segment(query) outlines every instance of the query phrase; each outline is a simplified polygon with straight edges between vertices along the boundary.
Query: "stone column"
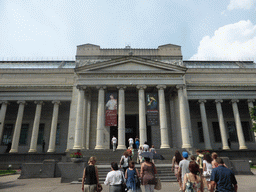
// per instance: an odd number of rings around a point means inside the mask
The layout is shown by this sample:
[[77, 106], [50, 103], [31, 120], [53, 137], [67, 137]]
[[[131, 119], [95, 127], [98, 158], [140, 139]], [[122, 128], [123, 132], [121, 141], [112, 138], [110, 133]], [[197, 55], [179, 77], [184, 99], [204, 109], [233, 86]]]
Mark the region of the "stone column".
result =
[[[251, 108], [254, 108], [254, 106], [253, 102], [255, 102], [255, 100], [249, 99], [247, 100], [248, 104], [248, 107], [250, 116], [251, 116], [250, 112], [251, 114]], [[252, 120], [251, 121], [253, 127], [253, 125], [255, 122], [256, 121]], [[254, 136], [256, 139], [256, 132], [254, 132]], [[256, 143], [256, 140], [255, 141]]]
[[144, 90], [148, 87], [145, 85], [137, 85], [137, 89], [139, 90], [139, 121], [139, 131], [140, 143], [141, 147], [147, 139], [147, 134], [146, 119], [145, 102], [145, 94]]
[[83, 129], [82, 146], [82, 149], [86, 149], [86, 141], [87, 135], [86, 137], [87, 132], [87, 128], [86, 130], [87, 125], [85, 120], [87, 120], [87, 114], [88, 96], [89, 98], [88, 93], [85, 93], [84, 104], [83, 115], [83, 119], [82, 123], [83, 121], [82, 125]]
[[178, 89], [179, 109], [180, 111], [180, 123], [181, 127], [182, 141], [182, 148], [192, 148], [190, 141], [189, 134], [189, 124], [187, 116], [186, 107], [186, 102], [183, 93], [183, 85], [179, 85], [175, 87]]
[[225, 126], [223, 114], [221, 104], [223, 101], [224, 100], [217, 99], [216, 101], [215, 99], [217, 112], [218, 117], [220, 130], [221, 134], [222, 143], [223, 147], [223, 150], [228, 150], [230, 149], [228, 145], [228, 140]]
[[170, 148], [169, 141], [169, 137], [167, 125], [167, 117], [166, 113], [165, 98], [164, 89], [166, 89], [166, 86], [164, 85], [158, 85], [156, 88], [158, 89], [159, 103], [159, 110], [160, 126], [161, 140], [161, 144], [160, 148]]
[[119, 90], [118, 108], [118, 144], [117, 149], [126, 149], [125, 142], [126, 141], [125, 136], [125, 92], [126, 86], [117, 86], [117, 87]]
[[205, 149], [209, 149], [211, 150], [212, 148], [210, 138], [209, 130], [207, 121], [207, 117], [205, 107], [206, 100], [198, 100], [199, 104], [200, 104], [200, 108], [202, 123], [204, 137]]
[[87, 128], [86, 131], [86, 149], [89, 149], [90, 147], [89, 142], [90, 144], [90, 119], [91, 115], [90, 117], [91, 113], [91, 94], [90, 92], [88, 96], [87, 109], [87, 115], [86, 119], [87, 117], [86, 124], [87, 126], [85, 127]]
[[240, 101], [238, 100], [235, 99], [231, 100], [234, 116], [236, 125], [237, 133], [239, 144], [239, 149], [247, 149], [245, 142], [242, 126], [239, 113], [237, 103]]
[[49, 147], [47, 152], [50, 153], [55, 152], [55, 146], [56, 138], [57, 124], [58, 120], [58, 116], [60, 101], [52, 101], [52, 102], [54, 105], [52, 120], [51, 128], [50, 137], [49, 143]]
[[84, 105], [85, 93], [84, 89], [87, 88], [84, 86], [77, 86], [78, 90], [79, 88], [78, 97], [77, 105], [76, 122], [75, 133], [74, 144], [73, 149], [82, 149], [83, 141], [84, 129], [83, 125], [85, 124], [83, 123], [84, 117]]
[[31, 139], [30, 148], [28, 152], [37, 152], [37, 144], [39, 128], [41, 114], [42, 106], [43, 102], [41, 101], [35, 101], [36, 107], [35, 117], [33, 126], [32, 135]]
[[104, 149], [103, 142], [104, 137], [105, 119], [105, 105], [104, 101], [105, 93], [104, 89], [106, 89], [106, 86], [98, 86], [95, 88], [99, 89], [98, 98], [98, 106], [97, 123], [96, 145], [95, 149]]
[[20, 136], [21, 129], [23, 116], [24, 113], [25, 101], [18, 101], [19, 106], [18, 113], [16, 121], [15, 128], [12, 140], [12, 144], [11, 148], [10, 153], [17, 153], [18, 151], [18, 147]]
[[4, 126], [5, 117], [6, 113], [7, 107], [8, 102], [6, 101], [1, 101], [0, 104], [3, 104], [1, 105], [0, 118], [0, 143], [2, 140], [1, 141], [2, 137]]

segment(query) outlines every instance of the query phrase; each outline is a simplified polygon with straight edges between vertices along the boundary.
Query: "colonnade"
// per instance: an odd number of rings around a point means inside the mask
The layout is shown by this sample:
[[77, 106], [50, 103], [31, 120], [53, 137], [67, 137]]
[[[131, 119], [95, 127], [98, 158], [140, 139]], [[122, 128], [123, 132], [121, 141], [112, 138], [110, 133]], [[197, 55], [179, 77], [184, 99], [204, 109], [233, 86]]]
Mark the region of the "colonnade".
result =
[[[19, 144], [23, 116], [26, 103], [26, 101], [16, 101], [19, 105], [17, 117], [16, 119], [14, 131], [12, 139], [12, 143], [10, 153], [17, 153]], [[35, 101], [36, 107], [35, 116], [33, 126], [31, 139], [30, 144], [29, 153], [33, 153], [37, 152], [37, 144], [41, 114], [42, 109], [43, 101]], [[53, 111], [51, 127], [49, 142], [49, 147], [47, 151], [48, 152], [50, 153], [55, 152], [56, 130], [57, 131], [58, 116], [60, 101], [52, 101], [53, 105], [54, 103]], [[3, 134], [4, 125], [8, 101], [2, 101], [1, 103], [0, 120], [1, 124], [0, 125], [0, 138], [2, 138]]]
[[[237, 103], [240, 101], [236, 99], [232, 99], [230, 102], [232, 105], [233, 112], [235, 121], [238, 139], [239, 145], [239, 149], [247, 149], [244, 136], [240, 117]], [[224, 101], [220, 99], [216, 99], [215, 101], [216, 105], [217, 113], [219, 124], [220, 131], [221, 135], [222, 147], [223, 150], [228, 150], [230, 149], [228, 143], [228, 138], [225, 126], [224, 117], [223, 115], [221, 103]], [[205, 146], [206, 149], [212, 149], [209, 131], [208, 127], [207, 118], [205, 107], [205, 103], [208, 102], [204, 99], [197, 100], [200, 105], [200, 110], [202, 123]], [[253, 104], [254, 100], [249, 99], [247, 100], [248, 104], [248, 109], [250, 110], [254, 106]]]
[[[160, 131], [161, 143], [160, 148], [170, 148], [169, 140], [169, 136], [167, 124], [166, 104], [165, 99], [165, 94], [164, 89], [166, 89], [166, 85], [157, 85], [159, 101], [159, 111]], [[95, 149], [106, 149], [103, 145], [103, 141], [105, 124], [105, 94], [106, 86], [97, 86], [98, 92], [98, 106], [96, 136], [96, 144]], [[77, 115], [75, 131], [74, 145], [73, 149], [82, 149], [83, 147], [82, 139], [84, 138], [81, 127], [85, 121], [85, 115], [81, 116], [83, 107], [89, 105], [86, 103], [84, 103], [84, 98], [86, 87], [84, 86], [76, 86], [79, 90], [78, 92]], [[116, 87], [118, 91], [119, 98], [118, 103], [118, 142], [117, 149], [126, 149], [125, 142], [125, 93], [126, 85], [121, 85]], [[139, 112], [139, 134], [141, 146], [147, 139], [146, 111], [145, 95], [146, 85], [137, 85], [136, 88], [138, 90]], [[191, 148], [191, 145], [189, 137], [189, 126], [187, 118], [187, 114], [186, 109], [187, 109], [186, 102], [184, 96], [183, 90], [183, 86], [177, 86], [178, 90], [180, 107], [180, 113], [182, 128], [182, 134], [183, 148]], [[87, 143], [89, 139], [88, 135], [90, 133], [87, 131]]]

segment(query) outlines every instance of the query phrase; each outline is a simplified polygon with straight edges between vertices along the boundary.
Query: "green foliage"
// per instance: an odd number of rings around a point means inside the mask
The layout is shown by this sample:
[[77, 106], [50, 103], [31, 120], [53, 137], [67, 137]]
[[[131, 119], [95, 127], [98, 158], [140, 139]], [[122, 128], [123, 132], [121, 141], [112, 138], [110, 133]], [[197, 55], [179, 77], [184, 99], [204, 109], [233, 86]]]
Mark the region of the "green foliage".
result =
[[0, 175], [2, 175], [13, 174], [17, 172], [14, 170], [0, 170]]
[[252, 125], [253, 125], [251, 130], [255, 132], [256, 132], [256, 106], [252, 107], [254, 108], [250, 108], [250, 116], [253, 122]]

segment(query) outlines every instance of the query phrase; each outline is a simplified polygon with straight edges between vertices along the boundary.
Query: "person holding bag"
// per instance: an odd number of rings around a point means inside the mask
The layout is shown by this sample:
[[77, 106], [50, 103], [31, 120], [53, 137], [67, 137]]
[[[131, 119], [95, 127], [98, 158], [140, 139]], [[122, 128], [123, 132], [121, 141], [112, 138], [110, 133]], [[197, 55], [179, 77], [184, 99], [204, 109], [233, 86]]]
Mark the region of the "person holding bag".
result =
[[140, 191], [140, 190], [139, 173], [137, 169], [135, 168], [135, 164], [132, 160], [130, 163], [129, 161], [129, 168], [127, 169], [125, 174], [126, 184], [128, 191], [129, 192], [136, 192]]
[[145, 192], [153, 192], [154, 190], [155, 184], [156, 186], [156, 181], [155, 174], [157, 174], [157, 172], [156, 168], [154, 164], [150, 162], [150, 158], [148, 157], [144, 157], [145, 162], [142, 163], [141, 167], [141, 171], [142, 185], [146, 186], [145, 187]]
[[82, 182], [82, 191], [85, 192], [94, 192], [98, 191], [99, 183], [98, 170], [96, 166], [95, 165], [96, 161], [96, 157], [92, 156], [92, 158], [91, 156], [88, 162], [88, 165], [84, 168]]
[[128, 169], [129, 163], [129, 154], [126, 150], [120, 160], [120, 168], [123, 167], [123, 170], [125, 174], [127, 167]]

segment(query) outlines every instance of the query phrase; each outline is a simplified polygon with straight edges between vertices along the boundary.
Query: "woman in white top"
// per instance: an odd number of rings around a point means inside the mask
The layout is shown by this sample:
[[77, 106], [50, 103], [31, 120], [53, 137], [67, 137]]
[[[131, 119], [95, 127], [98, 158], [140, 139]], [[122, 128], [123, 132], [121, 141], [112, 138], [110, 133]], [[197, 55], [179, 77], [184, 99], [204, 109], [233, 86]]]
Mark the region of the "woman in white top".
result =
[[203, 175], [207, 182], [208, 191], [209, 190], [211, 189], [210, 183], [210, 179], [212, 171], [212, 159], [210, 155], [211, 154], [206, 154], [204, 155], [203, 166]]
[[123, 165], [123, 170], [125, 174], [127, 167], [128, 169], [129, 163], [129, 155], [128, 151], [125, 151], [123, 155], [120, 160], [120, 169]]
[[143, 152], [148, 152], [149, 150], [149, 146], [147, 142], [148, 141], [145, 141], [143, 147]]
[[116, 162], [112, 162], [111, 165], [111, 171], [108, 173], [106, 178], [104, 182], [105, 185], [109, 185], [109, 192], [118, 192], [122, 191], [122, 183], [124, 183], [124, 176], [122, 171], [118, 170], [118, 164]]

